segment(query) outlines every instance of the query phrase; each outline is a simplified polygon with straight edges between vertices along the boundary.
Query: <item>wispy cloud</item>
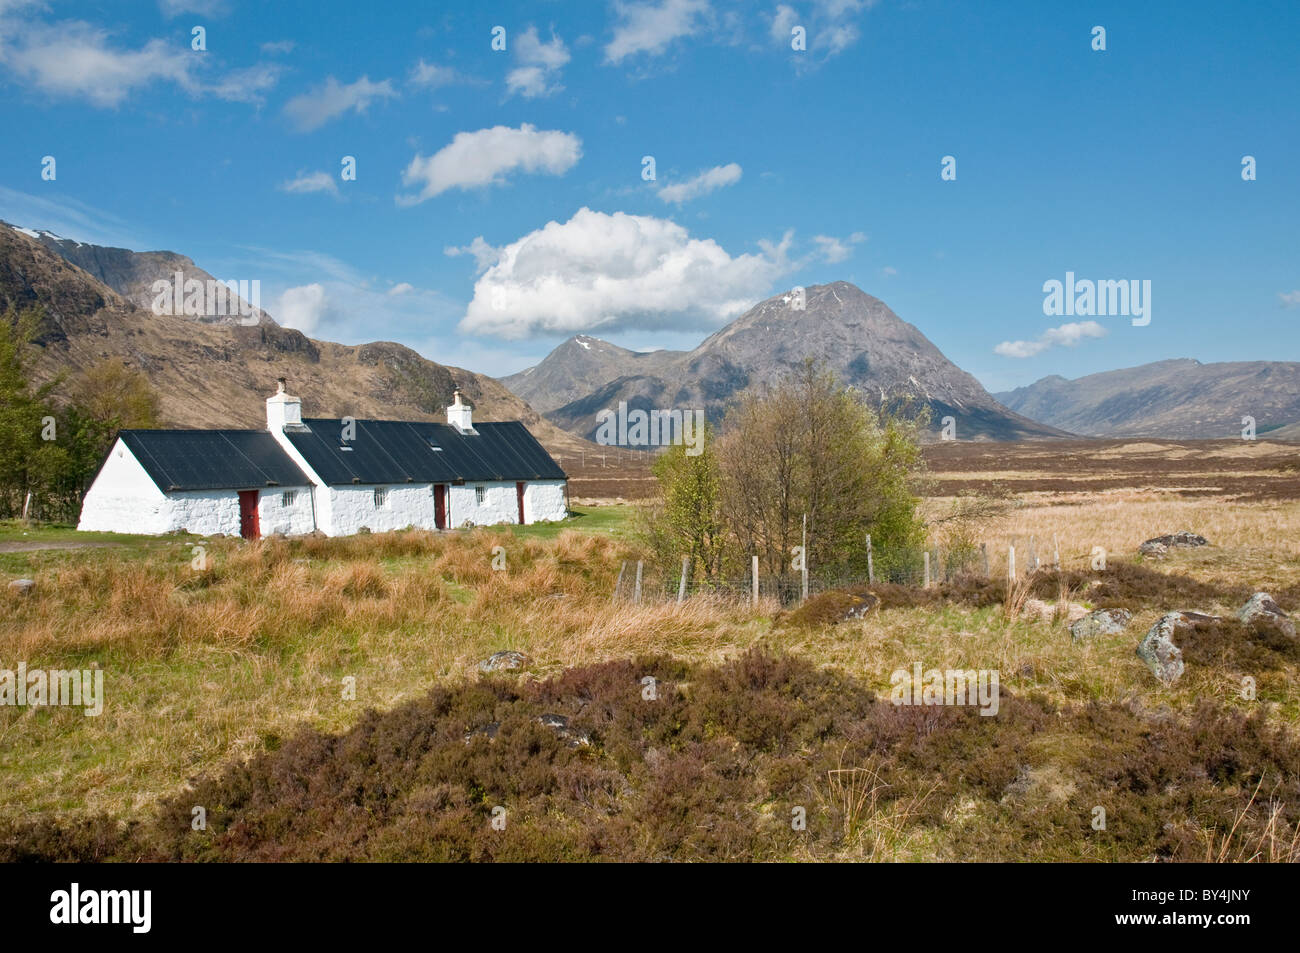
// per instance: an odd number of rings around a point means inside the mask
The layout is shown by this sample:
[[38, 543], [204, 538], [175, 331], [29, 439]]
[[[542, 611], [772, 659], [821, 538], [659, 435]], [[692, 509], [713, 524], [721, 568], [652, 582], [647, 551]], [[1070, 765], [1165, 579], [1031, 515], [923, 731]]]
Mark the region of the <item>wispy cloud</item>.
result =
[[365, 112], [372, 102], [398, 96], [389, 79], [373, 83], [366, 75], [349, 84], [342, 84], [331, 75], [321, 86], [293, 98], [284, 106], [284, 112], [299, 131], [311, 131], [350, 111], [360, 114]]
[[711, 168], [681, 183], [671, 183], [661, 188], [657, 194], [665, 202], [680, 204], [738, 182], [742, 175], [742, 166], [733, 162], [725, 165]]
[[1288, 292], [1281, 292], [1277, 295], [1283, 307], [1288, 308], [1293, 308], [1300, 307], [1300, 290]]
[[172, 84], [194, 97], [208, 95], [229, 101], [262, 102], [262, 95], [278, 81], [279, 67], [259, 64], [210, 78], [215, 61], [168, 40], [152, 39], [135, 48], [115, 44], [109, 31], [82, 21], [43, 23], [28, 20], [4, 19], [0, 41], [0, 63], [7, 67], [19, 80], [48, 95], [63, 98], [81, 98], [103, 108], [116, 107], [136, 91], [158, 83]]
[[563, 89], [559, 82], [560, 72], [570, 59], [570, 55], [561, 38], [552, 31], [550, 43], [540, 41], [535, 25], [515, 38], [513, 47], [515, 59], [518, 65], [506, 75], [507, 94], [517, 94], [527, 98], [538, 98], [551, 95]]
[[334, 179], [331, 175], [323, 171], [317, 171], [309, 173], [301, 172], [293, 179], [286, 181], [279, 186], [280, 190], [291, 193], [303, 193], [326, 192], [337, 195], [338, 189]]
[[854, 232], [845, 239], [823, 235], [817, 235], [812, 237], [826, 263], [835, 264], [848, 259], [852, 254], [851, 246], [867, 241], [867, 236], [861, 232]]
[[637, 54], [655, 56], [663, 54], [674, 40], [692, 35], [702, 30], [710, 7], [707, 0], [662, 0], [658, 3], [648, 2], [639, 3], [617, 2], [613, 5], [621, 20], [614, 28], [612, 39], [605, 47], [605, 63], [616, 65]]
[[1085, 321], [1068, 323], [1049, 329], [1035, 340], [1004, 341], [994, 348], [996, 354], [1014, 358], [1025, 358], [1032, 357], [1054, 346], [1062, 346], [1073, 347], [1086, 338], [1100, 338], [1107, 334], [1107, 330], [1095, 321]]

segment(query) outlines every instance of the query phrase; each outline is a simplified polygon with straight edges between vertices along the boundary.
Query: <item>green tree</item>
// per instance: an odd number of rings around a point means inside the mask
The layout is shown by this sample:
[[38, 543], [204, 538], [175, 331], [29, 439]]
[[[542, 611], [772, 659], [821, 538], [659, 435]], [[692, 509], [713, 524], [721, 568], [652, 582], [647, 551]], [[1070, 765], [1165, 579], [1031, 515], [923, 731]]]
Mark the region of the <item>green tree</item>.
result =
[[919, 560], [925, 532], [912, 486], [922, 466], [915, 425], [892, 417], [882, 422], [856, 391], [841, 386], [832, 373], [809, 359], [775, 386], [745, 393], [727, 415], [717, 447], [722, 515], [731, 540], [743, 555], [756, 554], [769, 574], [791, 573], [792, 548], [801, 544], [806, 516], [808, 564], [811, 572], [866, 574], [866, 535], [870, 533], [880, 569], [904, 568]]
[[699, 452], [694, 454], [683, 444], [673, 444], [658, 455], [651, 469], [659, 484], [659, 494], [654, 504], [642, 513], [642, 536], [648, 543], [660, 570], [666, 574], [676, 571], [682, 557], [690, 556], [692, 578], [714, 579], [721, 573], [724, 552], [725, 530], [720, 513], [719, 476], [712, 431], [706, 427], [699, 446]]

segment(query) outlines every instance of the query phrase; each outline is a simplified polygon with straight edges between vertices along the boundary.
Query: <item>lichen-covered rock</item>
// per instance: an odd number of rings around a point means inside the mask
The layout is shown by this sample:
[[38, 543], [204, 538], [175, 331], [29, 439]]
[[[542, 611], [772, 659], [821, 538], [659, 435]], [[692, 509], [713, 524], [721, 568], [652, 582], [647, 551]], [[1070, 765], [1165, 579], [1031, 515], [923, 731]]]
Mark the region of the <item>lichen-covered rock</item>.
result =
[[1237, 613], [1238, 618], [1246, 625], [1259, 623], [1281, 631], [1290, 638], [1295, 638], [1297, 633], [1295, 625], [1288, 615], [1273, 599], [1270, 594], [1257, 591]]
[[35, 581], [28, 578], [22, 578], [11, 581], [8, 585], [9, 589], [23, 595], [28, 595], [35, 588]]
[[589, 736], [571, 728], [569, 718], [563, 715], [547, 713], [540, 716], [537, 720], [545, 726], [552, 729], [560, 739], [565, 740], [570, 747], [578, 747], [590, 745]]
[[486, 659], [479, 663], [479, 670], [486, 672], [521, 669], [531, 663], [532, 659], [526, 655], [516, 651], [508, 650], [494, 653]]
[[1131, 613], [1123, 609], [1103, 609], [1089, 613], [1071, 625], [1070, 629], [1073, 641], [1077, 641], [1102, 635], [1118, 634], [1126, 628], [1132, 619]]
[[1159, 558], [1166, 555], [1169, 549], [1183, 547], [1198, 547], [1208, 545], [1208, 541], [1205, 537], [1186, 531], [1158, 536], [1147, 540], [1139, 546], [1139, 553]]
[[1188, 625], [1183, 613], [1168, 613], [1154, 624], [1139, 644], [1136, 653], [1158, 679], [1167, 686], [1174, 684], [1183, 674], [1185, 668], [1181, 651], [1173, 641], [1174, 630], [1180, 625]]

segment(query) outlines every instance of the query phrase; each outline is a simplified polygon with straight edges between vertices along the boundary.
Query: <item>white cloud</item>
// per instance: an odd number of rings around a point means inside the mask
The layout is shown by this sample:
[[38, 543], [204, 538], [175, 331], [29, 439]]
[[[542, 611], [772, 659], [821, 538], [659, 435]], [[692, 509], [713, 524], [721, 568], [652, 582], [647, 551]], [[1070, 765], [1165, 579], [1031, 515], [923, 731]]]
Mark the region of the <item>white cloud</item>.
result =
[[294, 193], [328, 192], [332, 194], [338, 194], [338, 189], [333, 177], [324, 171], [317, 171], [310, 173], [300, 173], [293, 179], [282, 183], [279, 187], [282, 191]]
[[1004, 341], [995, 347], [995, 353], [1012, 358], [1026, 358], [1034, 356], [1054, 346], [1064, 346], [1073, 347], [1086, 338], [1099, 338], [1106, 335], [1107, 330], [1095, 321], [1067, 323], [1055, 328], [1050, 328], [1034, 341]]
[[1280, 292], [1278, 296], [1283, 307], [1288, 308], [1293, 308], [1300, 307], [1300, 290], [1288, 292]]
[[605, 48], [605, 63], [618, 64], [628, 57], [640, 53], [661, 55], [673, 40], [693, 34], [701, 29], [704, 15], [710, 10], [707, 0], [664, 0], [657, 4], [651, 2], [629, 3], [616, 0], [615, 7], [622, 21], [615, 27], [611, 41]]
[[327, 311], [327, 297], [324, 287], [319, 283], [312, 283], [307, 285], [289, 288], [280, 297], [273, 313], [278, 323], [286, 327], [296, 329], [308, 335], [313, 334], [319, 326]]
[[781, 44], [790, 43], [793, 27], [799, 24], [797, 14], [793, 8], [784, 4], [779, 4], [773, 16], [770, 31], [774, 40]]
[[208, 85], [208, 91], [220, 98], [228, 101], [252, 103], [261, 103], [264, 98], [262, 94], [270, 89], [277, 83], [282, 70], [278, 65], [259, 65], [231, 71], [215, 83]]
[[185, 13], [193, 13], [206, 16], [221, 16], [227, 12], [227, 5], [225, 0], [159, 0], [159, 6], [162, 13], [169, 18], [172, 18]]
[[499, 251], [489, 245], [482, 236], [478, 236], [466, 247], [449, 246], [444, 249], [444, 254], [450, 257], [456, 257], [467, 254], [474, 258], [476, 272], [481, 273], [498, 261]]
[[887, 277], [890, 277], [898, 275], [898, 270], [892, 266], [885, 266], [882, 270], [882, 274]]
[[391, 98], [397, 95], [388, 79], [374, 84], [365, 75], [349, 85], [341, 84], [331, 75], [323, 85], [291, 99], [284, 108], [285, 113], [300, 131], [311, 131], [350, 110], [362, 114], [374, 100], [385, 98]]
[[530, 124], [523, 124], [518, 129], [502, 126], [457, 134], [449, 144], [430, 157], [416, 155], [403, 173], [403, 185], [422, 185], [420, 192], [413, 196], [398, 196], [398, 204], [417, 204], [452, 188], [468, 189], [503, 184], [510, 173], [517, 172], [562, 175], [575, 165], [581, 156], [581, 140], [574, 134], [557, 131], [540, 131]]
[[465, 81], [464, 77], [453, 67], [430, 63], [421, 58], [412, 69], [408, 79], [409, 85], [416, 87], [434, 89]]
[[686, 229], [667, 219], [621, 213], [607, 214], [582, 207], [567, 223], [552, 222], [495, 251], [496, 260], [476, 282], [473, 297], [459, 326], [463, 332], [515, 339], [541, 334], [628, 328], [655, 329], [714, 327], [746, 310], [770, 288], [773, 281], [792, 267], [787, 255], [792, 238], [788, 232], [780, 243], [760, 242], [760, 253], [731, 256], [713, 240], [691, 238]]
[[289, 40], [281, 40], [283, 41], [268, 42], [261, 44], [260, 49], [262, 53], [267, 54], [287, 53], [291, 52], [295, 49], [296, 45], [295, 41]]
[[138, 50], [112, 49], [106, 32], [83, 22], [69, 22], [55, 25], [25, 24], [16, 34], [19, 45], [0, 48], [0, 57], [17, 74], [40, 90], [55, 96], [83, 96], [98, 106], [115, 106], [133, 90], [160, 80], [174, 83], [191, 92], [198, 92], [198, 83], [191, 72], [197, 61], [187, 50], [161, 40], [151, 40]]
[[666, 202], [680, 204], [724, 187], [734, 184], [740, 180], [742, 175], [742, 167], [735, 162], [722, 166], [718, 166], [705, 171], [684, 182], [666, 185], [658, 191], [659, 197]]
[[414, 289], [410, 283], [405, 282], [401, 282], [390, 289], [387, 293], [390, 296], [396, 296], [406, 294], [412, 292]]
[[537, 98], [551, 95], [563, 88], [559, 83], [560, 70], [569, 62], [570, 56], [561, 38], [552, 31], [551, 43], [544, 43], [540, 40], [535, 26], [530, 26], [527, 31], [515, 38], [513, 46], [516, 61], [519, 65], [508, 73], [506, 79], [508, 94], [519, 94], [526, 98]]
[[861, 232], [855, 232], [843, 240], [832, 236], [816, 235], [813, 239], [826, 262], [832, 264], [842, 262], [851, 256], [852, 252], [851, 245], [863, 243], [866, 239], [866, 235]]
[[49, 24], [7, 19], [0, 23], [0, 61], [22, 80], [51, 96], [84, 98], [99, 107], [115, 107], [136, 90], [160, 82], [174, 84], [191, 96], [210, 95], [230, 101], [261, 102], [261, 94], [276, 83], [279, 73], [278, 67], [259, 65], [229, 72], [209, 81], [202, 74], [213, 60], [194, 55], [187, 46], [156, 38], [135, 49], [114, 46], [109, 31], [82, 21], [67, 21]]

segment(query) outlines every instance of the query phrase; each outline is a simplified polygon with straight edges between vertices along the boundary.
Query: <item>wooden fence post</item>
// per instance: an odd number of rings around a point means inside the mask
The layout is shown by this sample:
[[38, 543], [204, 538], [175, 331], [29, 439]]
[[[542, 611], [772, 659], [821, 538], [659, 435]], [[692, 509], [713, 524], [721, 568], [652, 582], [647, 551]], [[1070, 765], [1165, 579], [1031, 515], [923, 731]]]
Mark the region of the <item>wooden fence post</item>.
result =
[[1014, 583], [1016, 576], [1015, 553], [1014, 545], [1008, 545], [1008, 577], [1011, 582]]
[[986, 579], [989, 578], [990, 571], [987, 548], [987, 543], [981, 542], [980, 546], [981, 550], [983, 570], [983, 574]]
[[628, 561], [624, 560], [621, 565], [620, 570], [611, 599], [611, 604], [616, 603], [621, 585], [621, 583], [624, 577]]
[[638, 560], [636, 570], [634, 603], [640, 606], [642, 594], [642, 584], [643, 562]]
[[1036, 553], [1036, 542], [1035, 537], [1031, 535], [1029, 542], [1029, 550], [1027, 564], [1027, 570], [1031, 572], [1038, 569], [1038, 561]]
[[868, 579], [870, 585], [874, 583], [873, 548], [871, 534], [866, 534]]
[[807, 540], [807, 514], [804, 512], [801, 546], [801, 601], [806, 601], [808, 597], [808, 563]]
[[930, 584], [931, 569], [930, 560], [930, 554], [928, 550], [923, 553], [923, 588], [929, 588]]
[[1054, 555], [1054, 567], [1058, 572], [1061, 568], [1059, 546], [1059, 540], [1057, 534], [1053, 533]]
[[680, 605], [685, 599], [690, 558], [689, 556], [684, 556], [682, 560], [682, 567], [677, 600]]
[[759, 560], [757, 555], [752, 556], [752, 602], [754, 607], [757, 607], [759, 599]]

